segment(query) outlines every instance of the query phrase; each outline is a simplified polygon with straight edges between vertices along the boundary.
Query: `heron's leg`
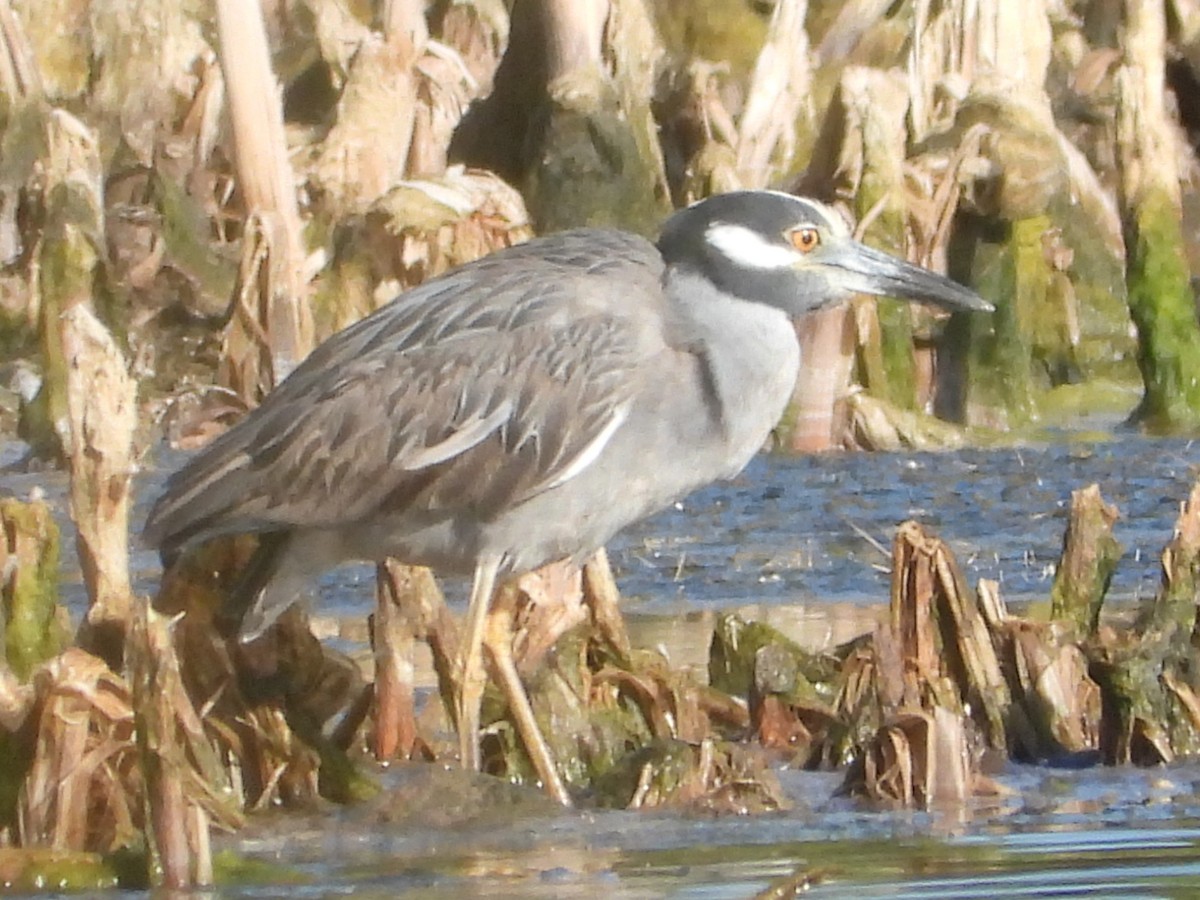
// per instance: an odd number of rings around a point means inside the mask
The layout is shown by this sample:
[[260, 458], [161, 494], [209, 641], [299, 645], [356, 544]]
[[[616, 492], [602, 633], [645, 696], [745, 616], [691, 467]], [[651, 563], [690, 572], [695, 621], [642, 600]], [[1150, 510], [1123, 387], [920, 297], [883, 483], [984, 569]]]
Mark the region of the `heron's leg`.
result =
[[486, 683], [486, 675], [483, 664], [482, 651], [484, 632], [499, 565], [499, 559], [486, 559], [480, 561], [475, 570], [464, 631], [459, 653], [461, 668], [459, 674], [457, 720], [461, 765], [469, 771], [478, 771], [480, 764], [479, 741], [480, 715], [483, 691]]
[[516, 586], [511, 582], [500, 588], [495, 606], [488, 615], [484, 641], [492, 660], [500, 687], [508, 703], [520, 736], [536, 772], [547, 792], [562, 805], [569, 808], [573, 804], [557, 769], [553, 755], [540, 730], [513, 657], [513, 628], [516, 611]]

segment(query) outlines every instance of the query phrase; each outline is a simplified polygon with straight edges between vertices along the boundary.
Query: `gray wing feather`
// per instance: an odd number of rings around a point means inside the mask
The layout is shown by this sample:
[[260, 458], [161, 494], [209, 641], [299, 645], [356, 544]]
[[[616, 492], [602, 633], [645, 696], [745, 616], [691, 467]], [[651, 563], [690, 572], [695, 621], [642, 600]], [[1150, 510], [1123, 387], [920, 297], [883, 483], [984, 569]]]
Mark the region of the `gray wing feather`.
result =
[[651, 355], [661, 349], [661, 260], [650, 243], [616, 231], [582, 230], [544, 238], [497, 253], [427, 283], [321, 344], [251, 415], [207, 447], [171, 478], [148, 519], [143, 535], [149, 544], [169, 548], [221, 533], [306, 526], [334, 527], [408, 509], [452, 513], [468, 508], [483, 519], [574, 477], [594, 460], [625, 417]]

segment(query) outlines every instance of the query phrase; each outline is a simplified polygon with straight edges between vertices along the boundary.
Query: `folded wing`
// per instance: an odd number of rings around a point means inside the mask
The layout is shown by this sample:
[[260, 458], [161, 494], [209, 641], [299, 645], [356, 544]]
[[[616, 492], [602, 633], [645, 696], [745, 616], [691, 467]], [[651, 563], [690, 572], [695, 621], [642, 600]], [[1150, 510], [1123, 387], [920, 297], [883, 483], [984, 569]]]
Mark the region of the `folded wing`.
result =
[[[653, 247], [637, 237], [584, 229], [512, 248], [430, 282], [330, 339], [315, 351], [256, 411], [196, 456], [170, 479], [143, 532], [147, 543], [169, 549], [222, 533], [346, 525], [405, 510], [452, 515], [467, 511], [483, 519], [569, 480], [595, 461], [621, 425], [661, 343], [657, 328], [661, 263]], [[621, 294], [613, 297], [614, 273]]]

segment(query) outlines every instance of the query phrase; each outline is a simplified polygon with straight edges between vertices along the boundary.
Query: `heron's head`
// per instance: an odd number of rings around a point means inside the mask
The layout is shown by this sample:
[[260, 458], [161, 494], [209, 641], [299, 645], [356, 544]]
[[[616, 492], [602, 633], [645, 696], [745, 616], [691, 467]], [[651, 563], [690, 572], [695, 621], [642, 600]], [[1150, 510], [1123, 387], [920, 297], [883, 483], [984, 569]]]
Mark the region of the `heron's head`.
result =
[[739, 191], [709, 197], [675, 214], [666, 224], [657, 246], [668, 265], [695, 271], [723, 291], [747, 300], [766, 303], [797, 316], [839, 302], [861, 293], [928, 302], [952, 310], [990, 311], [992, 307], [974, 292], [949, 279], [855, 241], [840, 214], [819, 202], [773, 191]]

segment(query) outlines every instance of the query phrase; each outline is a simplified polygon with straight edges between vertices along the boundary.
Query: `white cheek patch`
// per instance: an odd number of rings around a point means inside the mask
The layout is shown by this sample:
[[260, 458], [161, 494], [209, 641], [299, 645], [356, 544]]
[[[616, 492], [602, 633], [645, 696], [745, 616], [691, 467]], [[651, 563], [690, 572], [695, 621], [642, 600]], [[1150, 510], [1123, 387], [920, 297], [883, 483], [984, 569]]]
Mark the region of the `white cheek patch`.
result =
[[802, 258], [802, 254], [788, 247], [768, 241], [759, 233], [740, 225], [717, 222], [708, 227], [705, 233], [706, 242], [740, 267], [769, 270], [792, 267]]

